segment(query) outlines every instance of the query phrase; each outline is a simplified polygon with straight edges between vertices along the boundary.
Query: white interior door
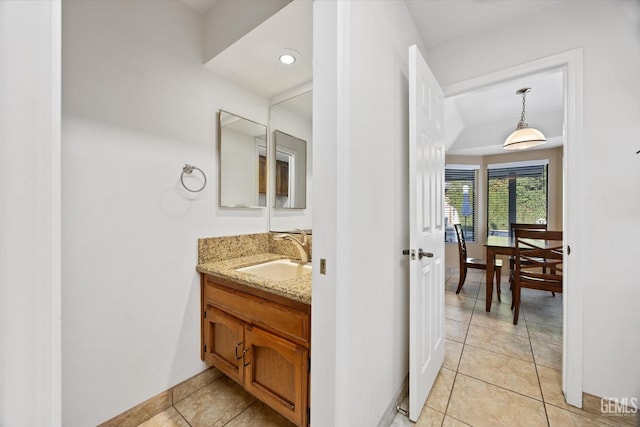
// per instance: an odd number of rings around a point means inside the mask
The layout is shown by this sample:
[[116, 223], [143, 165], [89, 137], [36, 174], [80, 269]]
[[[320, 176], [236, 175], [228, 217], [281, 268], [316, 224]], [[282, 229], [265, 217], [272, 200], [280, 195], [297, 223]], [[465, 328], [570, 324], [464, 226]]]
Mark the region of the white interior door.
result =
[[410, 200], [410, 352], [409, 379], [409, 418], [416, 422], [444, 359], [444, 226], [443, 222], [444, 148], [443, 136], [444, 128], [444, 98], [442, 90], [415, 44], [409, 48], [410, 136], [409, 160]]

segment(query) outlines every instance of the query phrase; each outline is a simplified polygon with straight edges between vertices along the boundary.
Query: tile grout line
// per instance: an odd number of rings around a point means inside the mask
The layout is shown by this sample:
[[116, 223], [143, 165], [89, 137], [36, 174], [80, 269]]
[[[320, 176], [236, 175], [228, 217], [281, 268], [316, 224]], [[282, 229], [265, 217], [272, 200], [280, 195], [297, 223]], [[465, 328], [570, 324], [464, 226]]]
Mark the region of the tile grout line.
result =
[[[536, 363], [532, 360], [529, 360], [523, 359], [519, 357], [512, 356], [492, 350], [477, 346], [477, 345], [470, 344], [466, 344], [464, 345], [468, 345], [471, 347], [489, 352], [498, 355], [509, 358], [512, 358], [521, 361], [534, 364]], [[533, 356], [532, 354], [532, 358], [533, 360]]]
[[544, 404], [543, 400], [540, 399], [540, 400], [514, 390], [512, 390], [503, 386], [497, 385], [485, 380], [477, 378], [465, 373], [459, 372], [460, 375], [464, 376], [483, 383], [500, 389], [508, 392], [513, 393], [518, 395], [535, 401]]
[[[501, 353], [499, 353], [469, 344], [466, 341], [471, 324], [469, 323], [461, 354], [455, 374], [451, 393], [449, 397], [445, 411], [445, 415], [446, 417], [453, 393], [453, 389], [455, 386], [455, 382], [459, 374], [466, 377], [470, 378], [501, 389], [533, 400], [542, 403], [545, 411], [545, 416], [547, 420], [547, 424], [549, 427], [549, 422], [541, 387], [532, 346], [530, 340], [528, 329], [526, 338], [529, 341], [533, 362], [528, 360], [526, 361], [517, 357], [513, 357], [515, 359], [524, 361], [529, 363], [533, 363], [539, 385], [541, 399], [540, 400], [524, 394], [489, 382], [463, 373], [459, 372], [460, 363], [464, 354], [465, 348], [467, 345], [471, 347], [486, 351], [506, 357], [512, 357]], [[477, 296], [473, 311], [477, 307], [479, 299]], [[494, 330], [490, 328], [478, 325], [473, 325], [489, 330]], [[498, 332], [509, 333], [504, 331], [496, 331]], [[512, 335], [519, 336], [516, 334], [509, 334]], [[455, 417], [451, 417], [459, 421]], [[518, 335], [523, 337], [525, 335]], [[525, 328], [526, 327], [526, 320], [525, 323]]]
[[254, 401], [228, 421], [224, 424], [223, 423], [223, 427], [228, 425], [245, 412], [250, 408], [259, 402], [260, 401], [256, 398], [254, 398]]
[[456, 383], [456, 381], [458, 374], [458, 370], [461, 358], [462, 358], [462, 354], [464, 353], [464, 344], [463, 347], [458, 364], [458, 365], [454, 374], [453, 383], [452, 381], [451, 391], [447, 400], [447, 404], [444, 411], [444, 416], [442, 421], [441, 426], [443, 426], [446, 418], [453, 394]]
[[[451, 392], [449, 394], [444, 412], [443, 421], [442, 419], [441, 427], [443, 426], [446, 419], [449, 407], [453, 394], [459, 370], [460, 365], [466, 344], [466, 340], [468, 335], [470, 326], [471, 318], [469, 318], [469, 324], [468, 322], [463, 343], [463, 347], [459, 358], [458, 359], [451, 388]], [[478, 295], [476, 295], [472, 311], [473, 313], [473, 310], [477, 304], [478, 299]], [[479, 292], [479, 287], [478, 288], [478, 294]]]
[[[193, 427], [190, 423], [186, 418], [174, 404], [179, 403], [175, 401], [175, 387], [173, 387], [171, 391], [171, 406], [185, 422], [189, 427]], [[199, 389], [185, 397], [186, 398], [196, 393]]]
[[[486, 325], [483, 325], [475, 323], [470, 323], [475, 326], [480, 327], [493, 331], [500, 332], [516, 336], [520, 336], [523, 337], [526, 335], [522, 334], [519, 334], [506, 331], [498, 329], [496, 329]], [[500, 319], [494, 319], [496, 320], [503, 321]]]
[[[595, 421], [596, 420], [603, 424], [607, 427], [620, 427], [620, 424], [608, 420], [608, 418], [595, 413], [589, 412], [583, 410], [587, 415], [584, 414], [580, 412], [576, 412], [566, 408], [564, 408], [553, 403], [544, 403], [561, 411], [567, 412], [574, 415], [587, 419], [591, 421]], [[618, 421], [628, 427], [634, 427], [634, 426], [623, 421]], [[605, 419], [599, 419], [603, 417]], [[589, 415], [593, 417], [588, 416]]]
[[[545, 413], [545, 417], [547, 422], [547, 426], [551, 427], [548, 415], [546, 408], [544, 396], [538, 371], [538, 366], [536, 362], [535, 355], [531, 341], [531, 337], [529, 331], [529, 326], [527, 323], [524, 311], [523, 309], [522, 315], [523, 319], [522, 320], [525, 324], [525, 328], [527, 333], [526, 337], [528, 341], [531, 352], [532, 358], [532, 362], [526, 361], [533, 364], [536, 373], [536, 377], [538, 381], [538, 385], [540, 393], [541, 400], [539, 401], [542, 403]], [[529, 396], [527, 396], [521, 393], [498, 386], [499, 387], [513, 392], [521, 395], [527, 397], [532, 398]], [[514, 359], [523, 360], [515, 356]], [[500, 352], [495, 354], [501, 354]], [[537, 401], [537, 399], [531, 398]], [[509, 357], [509, 356], [503, 355]]]
[[[464, 337], [462, 350], [458, 359], [453, 380], [451, 391], [448, 398], [444, 413], [443, 422], [442, 420], [441, 426], [443, 426], [447, 416], [448, 416], [467, 425], [469, 425], [452, 416], [448, 415], [448, 411], [453, 395], [457, 377], [458, 377], [460, 365], [465, 349], [468, 335], [471, 323], [471, 317], [470, 317]], [[472, 315], [478, 303], [478, 298], [480, 289], [479, 285], [478, 290], [475, 298], [472, 310]]]
[[[538, 365], [536, 362], [536, 358], [531, 341], [531, 338], [529, 333], [529, 329], [528, 325], [526, 325], [527, 331], [527, 335], [529, 342], [534, 363], [534, 367], [536, 372], [536, 376], [538, 380], [538, 385], [540, 390], [545, 417], [547, 422], [547, 426], [551, 426], [545, 400], [544, 393], [542, 389], [540, 377], [538, 370]], [[526, 324], [526, 318], [524, 323]], [[523, 315], [524, 318], [524, 312]]]
[[[525, 326], [526, 335], [522, 334], [518, 335], [507, 331], [494, 329], [489, 326], [481, 325], [472, 323], [473, 315], [479, 303], [480, 287], [479, 289], [472, 310], [472, 316], [467, 325], [467, 330], [464, 338], [462, 351], [455, 371], [454, 380], [445, 411], [445, 417], [448, 416], [459, 421], [461, 421], [447, 414], [452, 398], [455, 385], [459, 374], [470, 378], [528, 398], [543, 404], [547, 425], [550, 426], [550, 422], [545, 399], [541, 384], [540, 376], [538, 368], [544, 365], [539, 365], [536, 360], [535, 354], [533, 349], [532, 338], [530, 331], [531, 326], [526, 321], [526, 315], [523, 310], [522, 316]], [[533, 363], [540, 393], [540, 399], [535, 398], [513, 390], [500, 386], [488, 382], [463, 373], [459, 371], [462, 358], [465, 352], [467, 346], [490, 352], [505, 357], [509, 357], [529, 363]], [[530, 360], [526, 360], [479, 347], [467, 343], [470, 327], [472, 325], [491, 331], [506, 333], [511, 335], [520, 336], [527, 339], [532, 358]], [[460, 305], [456, 306], [467, 311], [467, 306]], [[507, 319], [494, 319], [504, 321]], [[551, 404], [552, 406], [557, 407], [556, 405]], [[466, 294], [464, 297], [469, 298]], [[444, 418], [442, 423], [444, 426]]]
[[199, 392], [199, 391], [221, 379], [223, 377], [218, 377], [209, 383], [202, 386], [194, 390], [193, 392], [176, 402], [174, 396], [175, 390], [172, 389], [172, 403], [171, 405], [189, 427], [193, 427], [189, 421], [180, 411], [176, 404], [181, 402], [186, 399], [194, 395]]
[[[225, 378], [225, 376], [219, 376], [212, 381], [198, 388], [188, 395], [176, 402], [175, 403], [173, 394], [174, 390], [172, 390], [172, 402], [171, 407], [173, 407], [180, 416], [186, 423], [190, 427], [194, 427], [188, 420], [180, 411], [174, 404], [179, 403], [192, 396], [196, 394], [203, 389]], [[249, 407], [253, 405], [253, 403], [246, 408], [230, 420], [228, 421], [230, 422], [239, 415], [243, 412]]]
[[179, 410], [179, 409], [172, 404], [172, 406], [178, 414], [185, 422], [189, 427], [194, 427], [191, 424]]
[[[508, 332], [492, 329], [488, 327], [480, 325], [474, 324], [470, 324], [469, 326], [473, 325], [473, 326], [494, 332], [498, 332], [508, 334], [512, 336], [520, 337], [525, 338], [525, 335], [513, 334]], [[532, 362], [534, 360], [527, 360], [519, 357], [506, 355], [507, 354], [497, 352], [493, 350], [483, 348], [477, 345], [469, 344], [470, 346], [493, 352], [494, 353], [504, 355], [502, 356], [512, 357], [516, 359], [521, 360], [528, 362]], [[530, 340], [527, 332], [526, 338], [529, 342], [530, 346], [531, 346]], [[532, 359], [533, 359], [533, 350], [532, 352]], [[465, 345], [466, 343], [466, 336], [465, 338]]]

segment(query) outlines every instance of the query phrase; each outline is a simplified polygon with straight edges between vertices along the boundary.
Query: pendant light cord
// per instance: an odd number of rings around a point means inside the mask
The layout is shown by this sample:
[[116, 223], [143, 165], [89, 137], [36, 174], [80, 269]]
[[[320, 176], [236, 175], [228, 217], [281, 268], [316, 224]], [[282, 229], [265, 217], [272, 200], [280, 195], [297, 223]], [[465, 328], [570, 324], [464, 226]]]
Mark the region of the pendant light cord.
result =
[[528, 125], [525, 121], [525, 102], [526, 92], [522, 92], [522, 111], [520, 120], [517, 126], [516, 130], [528, 127]]

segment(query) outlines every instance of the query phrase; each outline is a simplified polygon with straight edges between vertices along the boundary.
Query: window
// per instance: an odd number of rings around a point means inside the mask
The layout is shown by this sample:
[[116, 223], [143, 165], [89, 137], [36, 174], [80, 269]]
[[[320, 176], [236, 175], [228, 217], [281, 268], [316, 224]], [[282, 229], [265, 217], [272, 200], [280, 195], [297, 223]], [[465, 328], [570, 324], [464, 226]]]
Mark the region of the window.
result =
[[532, 162], [509, 164], [501, 164], [489, 165], [488, 172], [487, 221], [489, 235], [509, 235], [509, 223], [547, 223], [548, 189], [548, 168], [547, 161]]
[[444, 202], [445, 232], [445, 242], [455, 242], [457, 241], [453, 224], [461, 224], [464, 232], [465, 240], [469, 242], [476, 241], [475, 234], [476, 208], [476, 190], [477, 172], [478, 166], [470, 165], [448, 165], [445, 169], [445, 198]]

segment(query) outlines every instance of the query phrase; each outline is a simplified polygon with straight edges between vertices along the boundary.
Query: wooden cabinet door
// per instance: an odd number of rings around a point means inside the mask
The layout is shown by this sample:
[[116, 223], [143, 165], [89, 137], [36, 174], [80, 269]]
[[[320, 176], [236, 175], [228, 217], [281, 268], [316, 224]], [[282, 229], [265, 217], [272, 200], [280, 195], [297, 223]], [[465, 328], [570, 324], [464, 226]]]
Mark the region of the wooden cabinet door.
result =
[[258, 186], [259, 190], [258, 192], [262, 194], [266, 193], [267, 183], [267, 161], [265, 156], [259, 155], [259, 184]]
[[302, 347], [256, 327], [247, 325], [245, 329], [245, 345], [248, 350], [246, 361], [247, 365], [245, 369], [245, 389], [299, 426], [307, 426], [308, 360], [308, 350]]
[[288, 190], [289, 178], [289, 163], [282, 161], [277, 160], [276, 163], [276, 194], [279, 196], [288, 196], [289, 188]]
[[221, 371], [237, 382], [242, 385], [244, 380], [243, 353], [245, 349], [244, 344], [244, 323], [238, 319], [212, 307], [207, 307], [205, 312], [204, 327], [205, 361], [212, 364]]

